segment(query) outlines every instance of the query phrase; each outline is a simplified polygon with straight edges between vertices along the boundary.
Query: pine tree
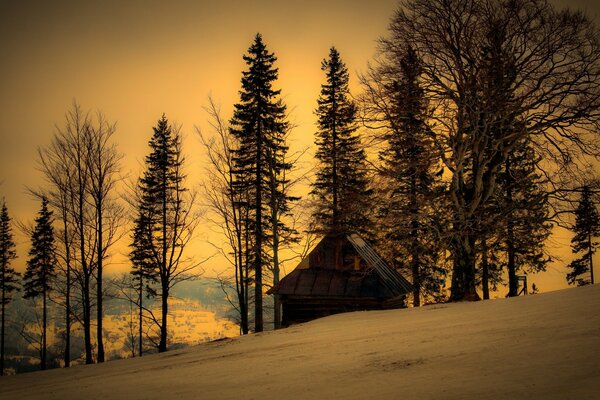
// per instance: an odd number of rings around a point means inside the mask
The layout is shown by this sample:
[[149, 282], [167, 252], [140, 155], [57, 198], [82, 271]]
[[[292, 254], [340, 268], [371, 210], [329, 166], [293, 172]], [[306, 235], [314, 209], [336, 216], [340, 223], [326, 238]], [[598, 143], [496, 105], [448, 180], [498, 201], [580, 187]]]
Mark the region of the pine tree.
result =
[[[573, 226], [574, 236], [571, 241], [572, 250], [574, 254], [583, 253], [580, 257], [571, 262], [568, 267], [572, 270], [567, 275], [567, 280], [569, 284], [577, 283], [578, 286], [589, 284], [594, 284], [593, 257], [598, 244], [593, 238], [600, 236], [600, 216], [593, 201], [591, 189], [588, 185], [584, 185], [581, 192], [581, 197], [577, 208], [575, 211], [575, 225]], [[581, 276], [589, 273], [589, 279]]]
[[24, 281], [24, 298], [36, 298], [41, 296], [42, 300], [42, 333], [41, 362], [40, 366], [42, 370], [46, 369], [47, 363], [47, 303], [49, 294], [53, 287], [53, 281], [56, 275], [55, 271], [57, 262], [55, 245], [54, 232], [52, 225], [52, 212], [48, 208], [48, 202], [45, 196], [42, 200], [42, 206], [35, 221], [36, 223], [31, 238], [31, 247], [25, 273], [23, 277]]
[[316, 157], [318, 162], [315, 180], [312, 184], [311, 194], [316, 197], [317, 203], [313, 216], [316, 223], [316, 231], [326, 234], [340, 234], [357, 233], [368, 234], [370, 226], [368, 215], [370, 207], [369, 200], [371, 192], [368, 185], [365, 151], [361, 148], [360, 137], [356, 134], [357, 126], [357, 108], [350, 96], [348, 85], [349, 76], [348, 71], [337, 50], [332, 47], [328, 58], [323, 60], [321, 67], [326, 76], [326, 83], [322, 84], [316, 112], [318, 119], [318, 127], [316, 143], [317, 147]]
[[252, 248], [248, 258], [254, 267], [255, 332], [263, 331], [263, 272], [269, 257], [266, 250], [272, 228], [278, 223], [270, 220], [272, 216], [269, 209], [272, 204], [269, 200], [280, 196], [270, 183], [272, 177], [284, 176], [283, 171], [289, 169], [290, 165], [282, 161], [281, 155], [287, 153], [284, 137], [288, 125], [285, 119], [286, 108], [279, 97], [280, 91], [273, 88], [273, 82], [278, 78], [278, 70], [274, 65], [277, 57], [268, 51], [261, 35], [257, 34], [254, 41], [243, 58], [249, 68], [243, 72], [241, 81], [240, 102], [235, 105], [234, 114], [230, 122], [231, 132], [238, 142], [238, 148], [234, 150], [234, 162], [235, 190], [241, 193], [245, 192], [250, 194], [252, 201], [245, 205], [252, 232], [251, 238]]
[[19, 275], [10, 265], [12, 261], [16, 258], [15, 245], [12, 232], [11, 223], [5, 200], [3, 198], [2, 209], [0, 215], [0, 283], [1, 293], [0, 302], [2, 314], [1, 318], [0, 347], [0, 376], [4, 375], [5, 343], [6, 306], [12, 301], [11, 293], [18, 290], [18, 279]]
[[440, 194], [439, 178], [442, 171], [431, 133], [426, 123], [427, 117], [427, 106], [424, 91], [419, 80], [422, 73], [420, 61], [415, 51], [408, 45], [405, 53], [399, 61], [397, 74], [386, 86], [385, 90], [390, 106], [387, 117], [390, 128], [383, 137], [387, 143], [386, 149], [379, 154], [383, 165], [382, 173], [389, 182], [389, 200], [384, 209], [387, 230], [386, 242], [391, 244], [396, 251], [395, 257], [396, 263], [407, 268], [412, 276], [413, 290], [413, 306], [419, 306], [421, 295], [436, 295], [442, 291], [446, 272], [439, 266], [441, 250], [440, 241], [434, 233], [438, 229], [436, 203]]
[[[159, 352], [167, 351], [168, 327], [168, 312], [170, 291], [177, 283], [193, 278], [197, 264], [185, 258], [185, 248], [193, 236], [194, 229], [197, 225], [197, 217], [192, 211], [194, 196], [184, 187], [183, 158], [181, 151], [181, 137], [178, 129], [170, 125], [164, 114], [153, 129], [153, 135], [149, 142], [151, 150], [145, 161], [146, 169], [138, 184], [139, 195], [138, 204], [138, 220], [133, 239], [133, 257], [135, 261], [134, 267], [148, 267], [143, 274], [157, 278], [157, 291], [153, 293], [161, 299], [161, 318], [152, 318], [160, 331], [157, 346]], [[150, 261], [145, 259], [151, 257]]]
[[528, 141], [523, 141], [510, 152], [498, 177], [498, 189], [500, 212], [504, 221], [498, 225], [504, 227], [500, 233], [499, 238], [503, 245], [506, 256], [506, 267], [509, 279], [509, 296], [516, 296], [518, 292], [517, 271], [523, 271], [537, 272], [544, 271], [551, 259], [544, 254], [544, 244], [551, 232], [551, 226], [548, 222], [548, 197], [544, 188], [546, 181], [538, 171], [538, 166], [541, 159], [535, 152], [533, 145]]
[[129, 256], [132, 266], [131, 273], [137, 294], [138, 318], [138, 352], [139, 356], [143, 356], [143, 314], [144, 308], [143, 301], [145, 291], [148, 296], [155, 296], [156, 292], [151, 285], [158, 283], [159, 279], [157, 272], [152, 263], [153, 259], [151, 237], [151, 225], [143, 210], [143, 205], [137, 205], [142, 209], [138, 210], [138, 215], [134, 222], [134, 226], [132, 236], [131, 250]]

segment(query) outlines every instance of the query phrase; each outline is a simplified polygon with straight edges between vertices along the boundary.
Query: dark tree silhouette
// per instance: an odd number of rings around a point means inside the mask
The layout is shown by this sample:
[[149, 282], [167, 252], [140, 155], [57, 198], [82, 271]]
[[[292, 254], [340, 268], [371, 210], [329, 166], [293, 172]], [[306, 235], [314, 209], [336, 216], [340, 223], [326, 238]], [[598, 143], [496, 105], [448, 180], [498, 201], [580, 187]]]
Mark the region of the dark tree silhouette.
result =
[[35, 222], [35, 226], [31, 236], [31, 246], [27, 263], [27, 267], [23, 278], [24, 298], [34, 298], [41, 297], [42, 301], [42, 321], [41, 344], [41, 354], [40, 367], [43, 371], [47, 366], [47, 304], [50, 291], [53, 289], [54, 280], [56, 277], [56, 254], [54, 232], [52, 225], [53, 221], [52, 212], [48, 208], [48, 202], [46, 198], [42, 198], [42, 205]]
[[12, 293], [18, 289], [19, 274], [11, 267], [11, 262], [16, 258], [15, 245], [12, 231], [11, 222], [5, 200], [3, 198], [0, 216], [0, 285], [1, 293], [0, 302], [2, 314], [1, 318], [0, 347], [0, 376], [4, 375], [5, 345], [5, 336], [6, 310], [7, 306], [12, 300]]
[[152, 227], [151, 222], [144, 211], [143, 204], [140, 202], [136, 205], [141, 208], [137, 210], [137, 216], [134, 222], [132, 237], [131, 249], [129, 256], [132, 266], [131, 274], [137, 297], [136, 301], [131, 300], [135, 303], [138, 309], [138, 355], [143, 356], [143, 350], [144, 302], [144, 294], [151, 296], [157, 295], [152, 287], [160, 280], [158, 274], [152, 263], [153, 261], [152, 245], [151, 241], [152, 233], [151, 231]]
[[[248, 216], [250, 200], [250, 193], [237, 190], [235, 173], [234, 156], [234, 150], [238, 147], [238, 143], [229, 126], [221, 116], [219, 109], [213, 101], [209, 98], [210, 104], [206, 109], [209, 115], [209, 122], [213, 135], [208, 135], [197, 128], [197, 132], [203, 146], [205, 155], [208, 161], [205, 170], [206, 179], [203, 183], [203, 193], [210, 210], [208, 217], [209, 221], [226, 239], [225, 245], [210, 242], [228, 261], [234, 269], [233, 277], [220, 277], [220, 282], [229, 302], [238, 314], [241, 334], [249, 334], [249, 309], [250, 305], [249, 287], [252, 275], [252, 268], [248, 241], [251, 229]], [[235, 292], [235, 300], [229, 297], [228, 288], [232, 288]]]
[[[600, 156], [595, 137], [600, 116], [600, 49], [597, 31], [592, 22], [580, 13], [555, 10], [547, 1], [523, 0], [500, 2], [489, 0], [407, 0], [399, 8], [390, 25], [390, 35], [382, 41], [382, 50], [392, 57], [397, 56], [402, 43], [411, 43], [423, 63], [423, 84], [432, 109], [433, 129], [442, 149], [443, 161], [450, 174], [448, 196], [452, 213], [450, 248], [454, 261], [451, 292], [451, 300], [478, 299], [476, 284], [475, 251], [481, 211], [496, 193], [497, 179], [510, 151], [525, 138], [531, 138], [549, 163], [559, 162], [558, 167], [563, 167], [580, 154]], [[489, 63], [484, 55], [490, 31], [500, 29], [501, 47], [488, 80], [481, 73]]]
[[442, 194], [441, 177], [443, 171], [433, 135], [426, 122], [429, 118], [425, 93], [420, 82], [422, 69], [420, 61], [412, 46], [406, 46], [400, 58], [388, 60], [370, 68], [369, 73], [361, 78], [365, 90], [362, 99], [367, 126], [376, 126], [375, 133], [385, 146], [378, 156], [381, 162], [379, 170], [385, 188], [382, 192], [386, 199], [380, 207], [381, 218], [380, 225], [385, 232], [381, 245], [394, 248], [393, 258], [398, 268], [407, 269], [412, 276], [414, 306], [419, 306], [423, 295], [437, 296], [442, 292], [445, 279], [445, 270], [440, 267], [442, 249], [440, 237], [441, 222], [438, 217], [440, 212], [438, 203]]
[[[109, 123], [102, 113], [98, 112], [94, 119], [74, 101], [72, 108], [66, 113], [64, 126], [56, 126], [56, 132], [49, 146], [39, 149], [39, 162], [49, 186], [46, 190], [34, 192], [38, 197], [46, 197], [61, 219], [63, 227], [61, 237], [62, 243], [60, 255], [66, 280], [65, 293], [67, 348], [65, 352], [65, 366], [70, 362], [70, 317], [78, 319], [83, 327], [86, 364], [94, 362], [92, 342], [92, 321], [94, 280], [96, 284], [98, 362], [104, 359], [102, 340], [102, 300], [103, 296], [102, 279], [103, 262], [108, 256], [108, 251], [118, 238], [123, 212], [114, 194], [120, 157], [111, 141], [116, 128], [115, 123]], [[77, 313], [71, 306], [72, 288], [78, 288], [77, 299], [81, 304], [81, 312]]]
[[[572, 270], [567, 275], [567, 280], [569, 284], [573, 284], [577, 283], [578, 286], [589, 284], [594, 284], [593, 257], [598, 244], [593, 238], [600, 236], [600, 216], [593, 201], [591, 189], [588, 185], [584, 185], [581, 191], [581, 197], [575, 212], [576, 221], [573, 227], [574, 236], [571, 241], [572, 250], [574, 254], [582, 253], [580, 257], [572, 261], [568, 267]], [[589, 279], [581, 276], [589, 274]]]
[[353, 232], [367, 234], [370, 230], [369, 209], [369, 199], [372, 192], [368, 187], [368, 183], [365, 153], [361, 146], [360, 139], [356, 133], [357, 127], [357, 108], [350, 96], [348, 85], [348, 71], [337, 50], [332, 46], [328, 58], [322, 61], [321, 69], [325, 72], [326, 83], [322, 84], [316, 114], [318, 118], [317, 145], [316, 157], [318, 162], [311, 193], [316, 198], [317, 204], [313, 215], [316, 223], [316, 230], [320, 233], [348, 234]]
[[277, 57], [268, 51], [261, 35], [257, 34], [244, 59], [249, 68], [243, 72], [241, 81], [240, 102], [235, 105], [234, 114], [230, 122], [231, 132], [239, 143], [233, 153], [233, 160], [235, 168], [235, 191], [248, 192], [252, 196], [251, 203], [247, 204], [248, 210], [247, 216], [253, 233], [251, 239], [251, 261], [254, 266], [254, 304], [255, 332], [261, 332], [263, 328], [263, 272], [268, 262], [267, 244], [272, 226], [268, 209], [270, 196], [281, 196], [275, 192], [271, 192], [270, 177], [280, 178], [285, 170], [290, 168], [289, 164], [281, 161], [280, 155], [286, 153], [287, 149], [283, 140], [288, 125], [285, 119], [285, 106], [279, 98], [280, 90], [273, 89], [273, 82], [278, 78], [278, 70], [274, 65]]
[[95, 256], [96, 294], [97, 330], [96, 341], [98, 362], [105, 362], [103, 335], [103, 279], [104, 261], [107, 257], [108, 250], [118, 237], [117, 230], [123, 217], [123, 210], [116, 201], [114, 195], [121, 156], [118, 152], [115, 144], [110, 142], [116, 130], [116, 124], [108, 122], [102, 113], [97, 113], [96, 123], [90, 124], [86, 138], [86, 165], [90, 176], [88, 191], [94, 209], [95, 237]]
[[[181, 153], [181, 137], [178, 128], [172, 128], [164, 114], [158, 121], [149, 144], [151, 150], [145, 161], [146, 169], [138, 184], [139, 195], [138, 214], [133, 240], [134, 257], [136, 261], [135, 268], [142, 266], [151, 266], [145, 273], [158, 278], [156, 294], [161, 300], [161, 317], [157, 318], [148, 310], [154, 323], [160, 331], [157, 346], [159, 352], [167, 351], [168, 329], [168, 315], [169, 297], [173, 286], [182, 281], [195, 278], [194, 271], [200, 264], [184, 257], [184, 250], [191, 239], [199, 218], [193, 212], [194, 194], [184, 187], [185, 176], [183, 172], [184, 159]], [[151, 257], [150, 261], [144, 261], [145, 257]]]
[[552, 227], [549, 221], [549, 204], [545, 186], [547, 182], [539, 171], [540, 156], [536, 154], [534, 147], [530, 142], [523, 141], [514, 148], [507, 157], [498, 179], [499, 198], [497, 201], [501, 208], [500, 213], [504, 222], [497, 225], [504, 228], [499, 237], [503, 245], [506, 256], [506, 268], [508, 272], [509, 284], [509, 296], [518, 296], [517, 272], [524, 270], [531, 272], [544, 271], [551, 259], [544, 253], [544, 244], [551, 232]]

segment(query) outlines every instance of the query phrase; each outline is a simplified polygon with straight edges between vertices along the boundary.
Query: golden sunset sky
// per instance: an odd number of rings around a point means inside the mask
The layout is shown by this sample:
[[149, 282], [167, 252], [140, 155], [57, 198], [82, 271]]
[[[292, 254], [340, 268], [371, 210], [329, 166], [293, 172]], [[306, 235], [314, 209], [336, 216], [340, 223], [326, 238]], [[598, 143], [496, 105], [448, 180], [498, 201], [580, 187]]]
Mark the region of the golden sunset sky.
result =
[[[397, 4], [396, 0], [214, 1], [140, 1], [0, 1], [0, 197], [5, 197], [12, 218], [22, 222], [32, 221], [39, 206], [27, 193], [25, 187], [38, 187], [42, 182], [41, 174], [36, 170], [36, 148], [49, 144], [55, 124], [62, 125], [65, 113], [75, 98], [84, 109], [101, 110], [109, 119], [119, 124], [115, 139], [123, 156], [122, 177], [133, 179], [139, 175], [153, 127], [164, 111], [170, 120], [182, 124], [190, 187], [197, 185], [202, 178], [201, 146], [194, 131], [194, 125], [208, 130], [204, 108], [210, 93], [221, 106], [225, 117], [229, 118], [234, 103], [238, 100], [241, 72], [245, 67], [242, 58], [257, 32], [261, 33], [270, 51], [276, 54], [280, 77], [277, 84], [291, 113], [295, 128], [293, 138], [296, 148], [310, 145], [314, 142], [316, 100], [323, 80], [320, 64], [333, 44], [337, 47], [351, 74], [351, 87], [356, 94], [359, 90], [356, 74], [366, 69], [366, 64], [375, 52], [376, 39], [386, 33], [388, 23]], [[543, 291], [566, 287], [564, 262], [552, 264], [547, 273], [531, 278]], [[567, 2], [556, 0], [555, 4], [584, 9], [599, 22], [600, 2], [593, 0], [574, 0]], [[18, 258], [14, 264], [17, 270], [24, 270], [29, 239], [17, 232]], [[210, 249], [203, 241], [210, 233], [204, 228], [191, 252], [203, 258]], [[570, 235], [560, 231], [549, 246], [564, 249]], [[108, 272], [126, 271], [127, 265], [118, 255]], [[115, 253], [126, 251], [127, 238]], [[208, 267], [208, 271], [224, 268], [217, 264]]]

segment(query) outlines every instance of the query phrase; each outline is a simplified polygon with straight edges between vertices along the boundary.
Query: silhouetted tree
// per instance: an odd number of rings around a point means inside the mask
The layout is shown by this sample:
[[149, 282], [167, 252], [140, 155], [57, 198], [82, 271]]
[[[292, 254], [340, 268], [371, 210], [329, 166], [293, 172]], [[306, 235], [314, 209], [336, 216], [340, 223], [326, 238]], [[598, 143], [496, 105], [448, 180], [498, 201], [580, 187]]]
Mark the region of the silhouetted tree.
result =
[[[592, 197], [592, 193], [588, 185], [584, 185], [581, 191], [581, 197], [575, 212], [575, 223], [573, 227], [574, 236], [571, 241], [572, 250], [574, 254], [582, 253], [580, 257], [572, 261], [569, 265], [571, 271], [567, 275], [567, 280], [569, 284], [577, 283], [578, 286], [589, 284], [594, 284], [593, 257], [598, 243], [594, 241], [594, 238], [600, 236], [600, 216], [594, 203]], [[589, 279], [581, 277], [584, 275], [589, 273]]]
[[157, 319], [149, 309], [151, 319], [160, 331], [157, 347], [160, 353], [167, 350], [169, 296], [173, 286], [182, 281], [194, 278], [193, 272], [200, 263], [184, 257], [184, 251], [191, 238], [199, 220], [193, 211], [194, 194], [184, 187], [185, 176], [183, 172], [184, 159], [181, 153], [181, 140], [179, 129], [170, 125], [165, 115], [158, 121], [149, 144], [151, 150], [145, 161], [146, 168], [138, 184], [139, 196], [137, 230], [134, 234], [133, 248], [141, 258], [152, 256], [147, 265], [153, 269], [146, 271], [158, 279], [156, 296], [161, 300], [161, 317]]
[[[237, 190], [234, 160], [234, 151], [238, 146], [237, 139], [232, 133], [228, 124], [223, 119], [218, 108], [211, 98], [207, 109], [212, 135], [208, 135], [197, 129], [198, 134], [204, 149], [204, 153], [208, 161], [205, 170], [206, 179], [203, 183], [203, 193], [210, 211], [208, 215], [209, 220], [226, 239], [224, 246], [210, 241], [233, 267], [234, 271], [231, 283], [229, 277], [220, 277], [221, 284], [229, 302], [238, 314], [241, 334], [247, 334], [249, 330], [249, 309], [250, 305], [249, 286], [252, 275], [252, 268], [248, 240], [251, 229], [248, 216], [251, 199], [247, 191]], [[227, 290], [231, 287], [235, 292], [235, 299], [230, 298]]]
[[32, 190], [33, 194], [39, 198], [46, 197], [51, 207], [55, 210], [60, 223], [60, 229], [56, 235], [59, 242], [57, 249], [58, 268], [63, 276], [64, 281], [56, 287], [64, 299], [65, 318], [64, 349], [64, 366], [69, 368], [71, 360], [71, 330], [73, 315], [71, 299], [73, 288], [73, 266], [76, 261], [74, 258], [76, 250], [75, 235], [75, 229], [73, 225], [73, 218], [72, 207], [74, 203], [72, 186], [74, 174], [73, 166], [68, 153], [62, 149], [63, 141], [55, 140], [46, 148], [38, 148], [38, 156], [39, 168], [43, 173], [49, 187], [44, 189], [42, 194]]
[[[390, 58], [398, 56], [402, 43], [411, 43], [421, 60], [423, 69], [423, 85], [432, 110], [432, 127], [441, 147], [444, 163], [449, 172], [449, 197], [452, 214], [450, 249], [454, 261], [451, 292], [451, 300], [477, 299], [476, 284], [475, 252], [480, 213], [496, 192], [498, 176], [510, 152], [524, 138], [530, 138], [538, 147], [548, 163], [559, 162], [563, 172], [578, 153], [600, 156], [594, 137], [600, 117], [598, 111], [600, 104], [600, 49], [597, 31], [592, 22], [580, 13], [557, 11], [546, 1], [526, 0], [499, 2], [492, 0], [407, 0], [399, 8], [390, 25], [390, 35], [382, 41], [382, 50]], [[497, 50], [498, 57], [489, 79], [482, 79], [481, 71], [487, 63], [483, 49], [489, 45], [488, 36], [493, 29], [499, 29], [501, 48]]]
[[46, 198], [42, 198], [42, 205], [35, 222], [35, 226], [31, 236], [31, 247], [25, 273], [23, 277], [24, 281], [23, 285], [25, 298], [34, 298], [41, 297], [42, 301], [42, 321], [41, 344], [41, 359], [40, 367], [43, 371], [47, 366], [47, 303], [50, 291], [53, 289], [53, 281], [56, 276], [56, 263], [55, 244], [52, 212], [48, 208], [48, 202]]
[[147, 217], [143, 208], [143, 203], [139, 202], [137, 206], [142, 208], [137, 211], [137, 216], [135, 220], [132, 235], [131, 250], [129, 254], [130, 261], [132, 261], [131, 280], [137, 295], [137, 299], [128, 299], [138, 307], [138, 355], [143, 356], [143, 342], [144, 300], [143, 302], [145, 292], [150, 296], [157, 295], [152, 286], [159, 281], [158, 273], [153, 266], [153, 249], [151, 241], [152, 233], [151, 221]]
[[358, 109], [350, 96], [348, 85], [348, 71], [337, 50], [332, 46], [328, 58], [322, 61], [321, 69], [325, 72], [326, 83], [322, 84], [316, 112], [318, 119], [318, 127], [316, 143], [317, 147], [316, 155], [317, 161], [315, 180], [312, 184], [311, 194], [316, 197], [316, 207], [313, 215], [316, 222], [316, 229], [321, 233], [347, 234], [354, 232], [365, 234], [370, 231], [369, 208], [370, 210], [369, 198], [372, 191], [368, 188], [368, 183], [365, 152], [362, 148], [359, 137], [356, 133], [357, 127], [356, 118]]
[[3, 198], [0, 216], [0, 280], [1, 296], [0, 301], [2, 314], [0, 340], [0, 376], [4, 374], [5, 346], [6, 307], [12, 300], [12, 293], [18, 289], [18, 283], [19, 275], [11, 266], [11, 262], [16, 258], [15, 245], [12, 232], [11, 222], [5, 200]]
[[263, 270], [268, 262], [267, 244], [272, 227], [269, 210], [269, 196], [281, 196], [271, 191], [269, 177], [274, 176], [281, 180], [284, 171], [290, 168], [289, 164], [281, 162], [280, 156], [287, 151], [283, 138], [288, 125], [285, 119], [285, 106], [279, 98], [280, 90], [273, 89], [273, 82], [278, 78], [278, 70], [274, 65], [277, 57], [268, 51], [261, 35], [257, 34], [244, 59], [249, 68], [243, 72], [241, 81], [240, 102], [235, 105], [234, 114], [230, 122], [230, 129], [238, 144], [233, 153], [235, 190], [249, 193], [253, 200], [247, 205], [248, 209], [247, 217], [253, 233], [251, 239], [251, 261], [254, 266], [254, 304], [255, 332], [263, 331]]
[[89, 173], [89, 185], [88, 190], [94, 210], [95, 235], [95, 256], [93, 261], [95, 265], [96, 286], [97, 338], [96, 342], [97, 350], [97, 362], [104, 362], [105, 358], [103, 339], [103, 275], [104, 261], [108, 255], [107, 253], [118, 237], [117, 230], [123, 218], [123, 210], [117, 202], [114, 194], [120, 165], [121, 156], [118, 152], [115, 144], [110, 142], [116, 130], [116, 124], [108, 122], [102, 113], [97, 113], [97, 120], [90, 125], [85, 136], [86, 154], [86, 166]]
[[[40, 197], [46, 196], [61, 219], [63, 227], [61, 238], [64, 249], [59, 256], [64, 263], [66, 282], [64, 297], [67, 317], [67, 348], [70, 341], [70, 316], [79, 320], [83, 326], [86, 364], [93, 363], [92, 332], [93, 290], [96, 283], [98, 360], [103, 361], [102, 328], [102, 268], [110, 247], [118, 238], [118, 231], [123, 215], [122, 209], [117, 203], [114, 193], [120, 156], [111, 142], [115, 129], [115, 123], [109, 123], [101, 113], [94, 119], [74, 101], [72, 108], [66, 113], [64, 126], [56, 126], [56, 132], [49, 146], [39, 150], [40, 166], [50, 187], [39, 192], [33, 192]], [[77, 301], [80, 302], [81, 313], [75, 312], [71, 304], [71, 297], [72, 286], [79, 289]], [[66, 349], [65, 354], [65, 364], [68, 365], [70, 351]]]
[[443, 171], [433, 135], [427, 124], [428, 116], [427, 100], [420, 82], [422, 71], [421, 63], [412, 47], [407, 45], [400, 58], [370, 68], [368, 75], [362, 77], [362, 83], [366, 90], [362, 97], [367, 126], [377, 126], [375, 135], [384, 142], [384, 149], [378, 154], [382, 165], [378, 168], [386, 187], [382, 192], [386, 199], [381, 206], [381, 227], [386, 231], [381, 246], [394, 248], [393, 258], [398, 267], [407, 269], [412, 276], [413, 294], [413, 306], [419, 306], [423, 295], [436, 295], [443, 291], [445, 271], [441, 266], [442, 253], [440, 212], [438, 204], [442, 194], [441, 177]]
[[547, 180], [538, 172], [541, 159], [530, 142], [522, 141], [509, 154], [498, 177], [499, 198], [496, 203], [500, 206], [501, 219], [505, 221], [496, 225], [503, 228], [499, 235], [499, 240], [503, 245], [506, 256], [506, 265], [509, 281], [509, 296], [518, 296], [517, 272], [522, 269], [531, 272], [544, 271], [551, 259], [544, 253], [544, 244], [551, 232], [551, 226], [549, 222], [549, 205], [545, 185]]

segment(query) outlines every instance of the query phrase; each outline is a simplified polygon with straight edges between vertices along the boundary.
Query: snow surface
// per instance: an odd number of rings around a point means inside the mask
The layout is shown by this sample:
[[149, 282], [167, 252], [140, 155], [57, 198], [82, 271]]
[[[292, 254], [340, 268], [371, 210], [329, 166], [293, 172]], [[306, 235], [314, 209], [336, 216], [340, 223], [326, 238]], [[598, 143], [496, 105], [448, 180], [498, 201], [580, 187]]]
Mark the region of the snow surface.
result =
[[0, 399], [266, 399], [600, 399], [600, 285], [524, 297], [468, 303], [435, 305], [414, 309], [362, 312], [336, 315], [282, 330], [208, 343], [185, 349], [133, 359], [114, 361], [103, 364], [45, 371], [0, 378]]

